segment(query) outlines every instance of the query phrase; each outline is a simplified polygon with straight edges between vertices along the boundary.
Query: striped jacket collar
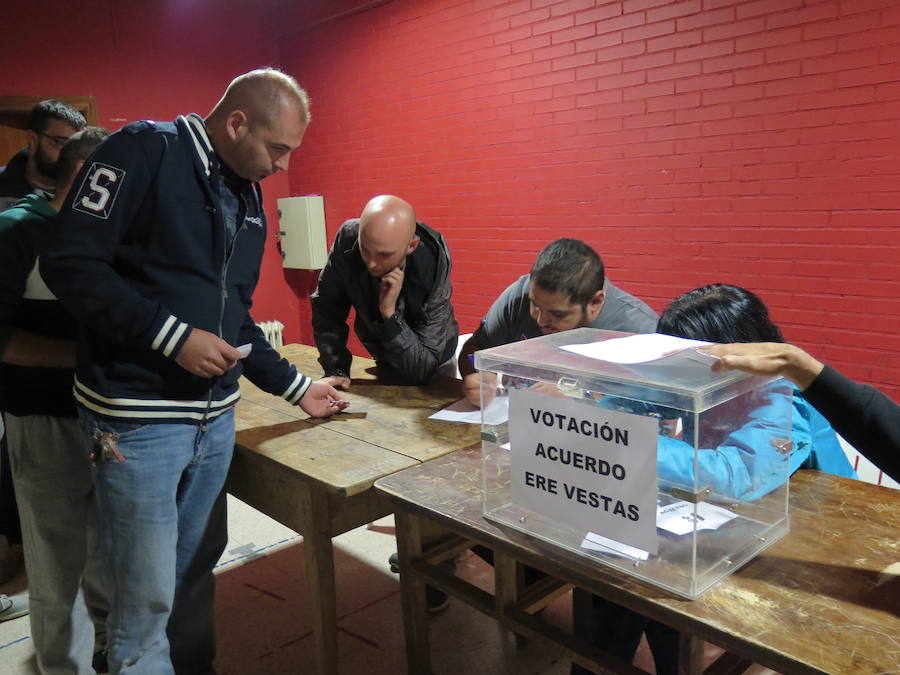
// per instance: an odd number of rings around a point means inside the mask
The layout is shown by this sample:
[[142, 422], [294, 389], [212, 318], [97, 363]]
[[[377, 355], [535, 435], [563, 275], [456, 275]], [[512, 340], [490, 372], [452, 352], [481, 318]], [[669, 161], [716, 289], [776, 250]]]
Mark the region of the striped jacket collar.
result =
[[204, 122], [200, 116], [194, 113], [188, 115], [179, 117], [179, 120], [184, 120], [189, 133], [194, 144], [195, 150], [208, 177], [211, 173], [211, 165], [214, 155], [214, 150], [209, 139]]

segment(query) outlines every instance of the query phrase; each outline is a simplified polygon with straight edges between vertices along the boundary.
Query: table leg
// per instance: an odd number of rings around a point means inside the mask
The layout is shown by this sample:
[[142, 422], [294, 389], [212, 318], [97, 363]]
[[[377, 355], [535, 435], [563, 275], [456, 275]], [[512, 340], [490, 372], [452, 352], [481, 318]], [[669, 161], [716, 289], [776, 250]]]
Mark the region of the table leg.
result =
[[574, 587], [572, 594], [573, 634], [577, 637], [589, 643], [592, 637], [591, 628], [593, 597], [590, 592], [578, 587]]
[[303, 487], [304, 493], [302, 499], [308, 519], [303, 535], [304, 551], [310, 596], [310, 610], [312, 614], [313, 629], [319, 675], [338, 675], [337, 649], [336, 587], [333, 549], [330, 529], [331, 517], [328, 505], [328, 495], [322, 490], [308, 484]]
[[425, 596], [425, 580], [411, 568], [411, 561], [422, 558], [422, 545], [421, 522], [419, 518], [407, 512], [398, 509], [395, 514], [395, 520], [400, 568], [401, 597], [408, 670], [409, 675], [431, 675], [430, 652]]
[[[524, 587], [524, 568], [516, 563], [514, 559], [498, 551], [494, 551], [495, 603], [495, 608], [498, 617], [502, 617], [508, 608], [516, 604]], [[517, 649], [524, 649], [528, 643], [528, 639], [516, 631], [514, 637]]]
[[679, 639], [680, 643], [679, 652], [679, 675], [700, 675], [704, 672], [703, 663], [704, 651], [703, 642], [700, 638], [688, 634], [682, 631]]

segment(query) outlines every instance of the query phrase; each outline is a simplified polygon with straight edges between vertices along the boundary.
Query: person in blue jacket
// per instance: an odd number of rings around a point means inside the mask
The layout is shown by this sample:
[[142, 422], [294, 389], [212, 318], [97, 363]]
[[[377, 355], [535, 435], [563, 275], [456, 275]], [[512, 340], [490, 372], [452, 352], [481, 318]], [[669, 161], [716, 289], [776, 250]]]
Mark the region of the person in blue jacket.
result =
[[[731, 496], [749, 500], [757, 499], [780, 485], [784, 475], [755, 465], [770, 456], [759, 447], [771, 448], [769, 420], [784, 419], [789, 411], [792, 424], [791, 447], [787, 454], [790, 474], [801, 468], [818, 470], [841, 476], [857, 477], [827, 420], [804, 399], [799, 389], [781, 379], [763, 388], [760, 394], [761, 400], [745, 424], [717, 443], [700, 444], [711, 449], [699, 452], [701, 481], [711, 480], [715, 491]], [[686, 293], [673, 301], [662, 314], [657, 329], [661, 333], [718, 343], [745, 342], [785, 342], [781, 332], [769, 317], [767, 308], [758, 296], [743, 288], [725, 284], [713, 284]], [[693, 447], [682, 441], [664, 436], [659, 439], [659, 477], [684, 482], [693, 482]], [[792, 410], [777, 410], [791, 402]], [[689, 451], [687, 463], [682, 450]]]
[[[857, 478], [827, 420], [803, 398], [799, 390], [783, 380], [777, 380], [759, 389], [759, 400], [742, 426], [723, 433], [721, 438], [708, 437], [716, 431], [703, 430], [698, 458], [700, 484], [712, 486], [714, 492], [747, 500], [758, 499], [781, 485], [786, 475], [802, 468], [823, 471], [841, 476]], [[726, 284], [713, 284], [685, 293], [671, 302], [660, 317], [656, 332], [687, 338], [719, 343], [756, 342], [785, 342], [780, 330], [770, 319], [767, 308], [760, 298], [746, 289]], [[679, 635], [676, 630], [595, 596], [593, 600], [590, 629], [594, 645], [629, 663], [632, 659], [645, 632], [658, 673], [675, 675], [678, 671]], [[677, 438], [661, 435], [658, 444], [658, 472], [660, 478], [682, 484], [694, 484], [694, 449], [691, 444]], [[791, 420], [791, 443], [776, 444], [777, 422], [788, 415]], [[590, 672], [573, 663], [572, 675]], [[690, 437], [694, 432], [686, 426], [682, 437]], [[789, 462], [788, 472], [784, 472], [783, 461]]]

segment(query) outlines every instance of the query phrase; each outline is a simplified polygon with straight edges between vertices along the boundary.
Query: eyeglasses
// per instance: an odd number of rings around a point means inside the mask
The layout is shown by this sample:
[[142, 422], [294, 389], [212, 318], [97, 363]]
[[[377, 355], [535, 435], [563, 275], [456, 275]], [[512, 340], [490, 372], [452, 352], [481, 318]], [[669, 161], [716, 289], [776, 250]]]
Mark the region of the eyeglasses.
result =
[[50, 134], [39, 133], [39, 135], [49, 140], [52, 145], [57, 148], [62, 148], [69, 139], [69, 136], [49, 135]]

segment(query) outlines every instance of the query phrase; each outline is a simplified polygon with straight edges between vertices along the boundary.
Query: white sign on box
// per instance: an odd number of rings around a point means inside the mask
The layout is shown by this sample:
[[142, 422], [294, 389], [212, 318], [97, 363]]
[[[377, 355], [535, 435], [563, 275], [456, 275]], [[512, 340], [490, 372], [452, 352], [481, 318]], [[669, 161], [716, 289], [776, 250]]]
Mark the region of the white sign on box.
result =
[[510, 393], [509, 414], [509, 430], [511, 453], [512, 498], [515, 503], [574, 528], [597, 533], [655, 554], [657, 550], [656, 519], [657, 495], [657, 449], [658, 421], [654, 418], [609, 410], [574, 399], [553, 397], [526, 390], [512, 389]]

